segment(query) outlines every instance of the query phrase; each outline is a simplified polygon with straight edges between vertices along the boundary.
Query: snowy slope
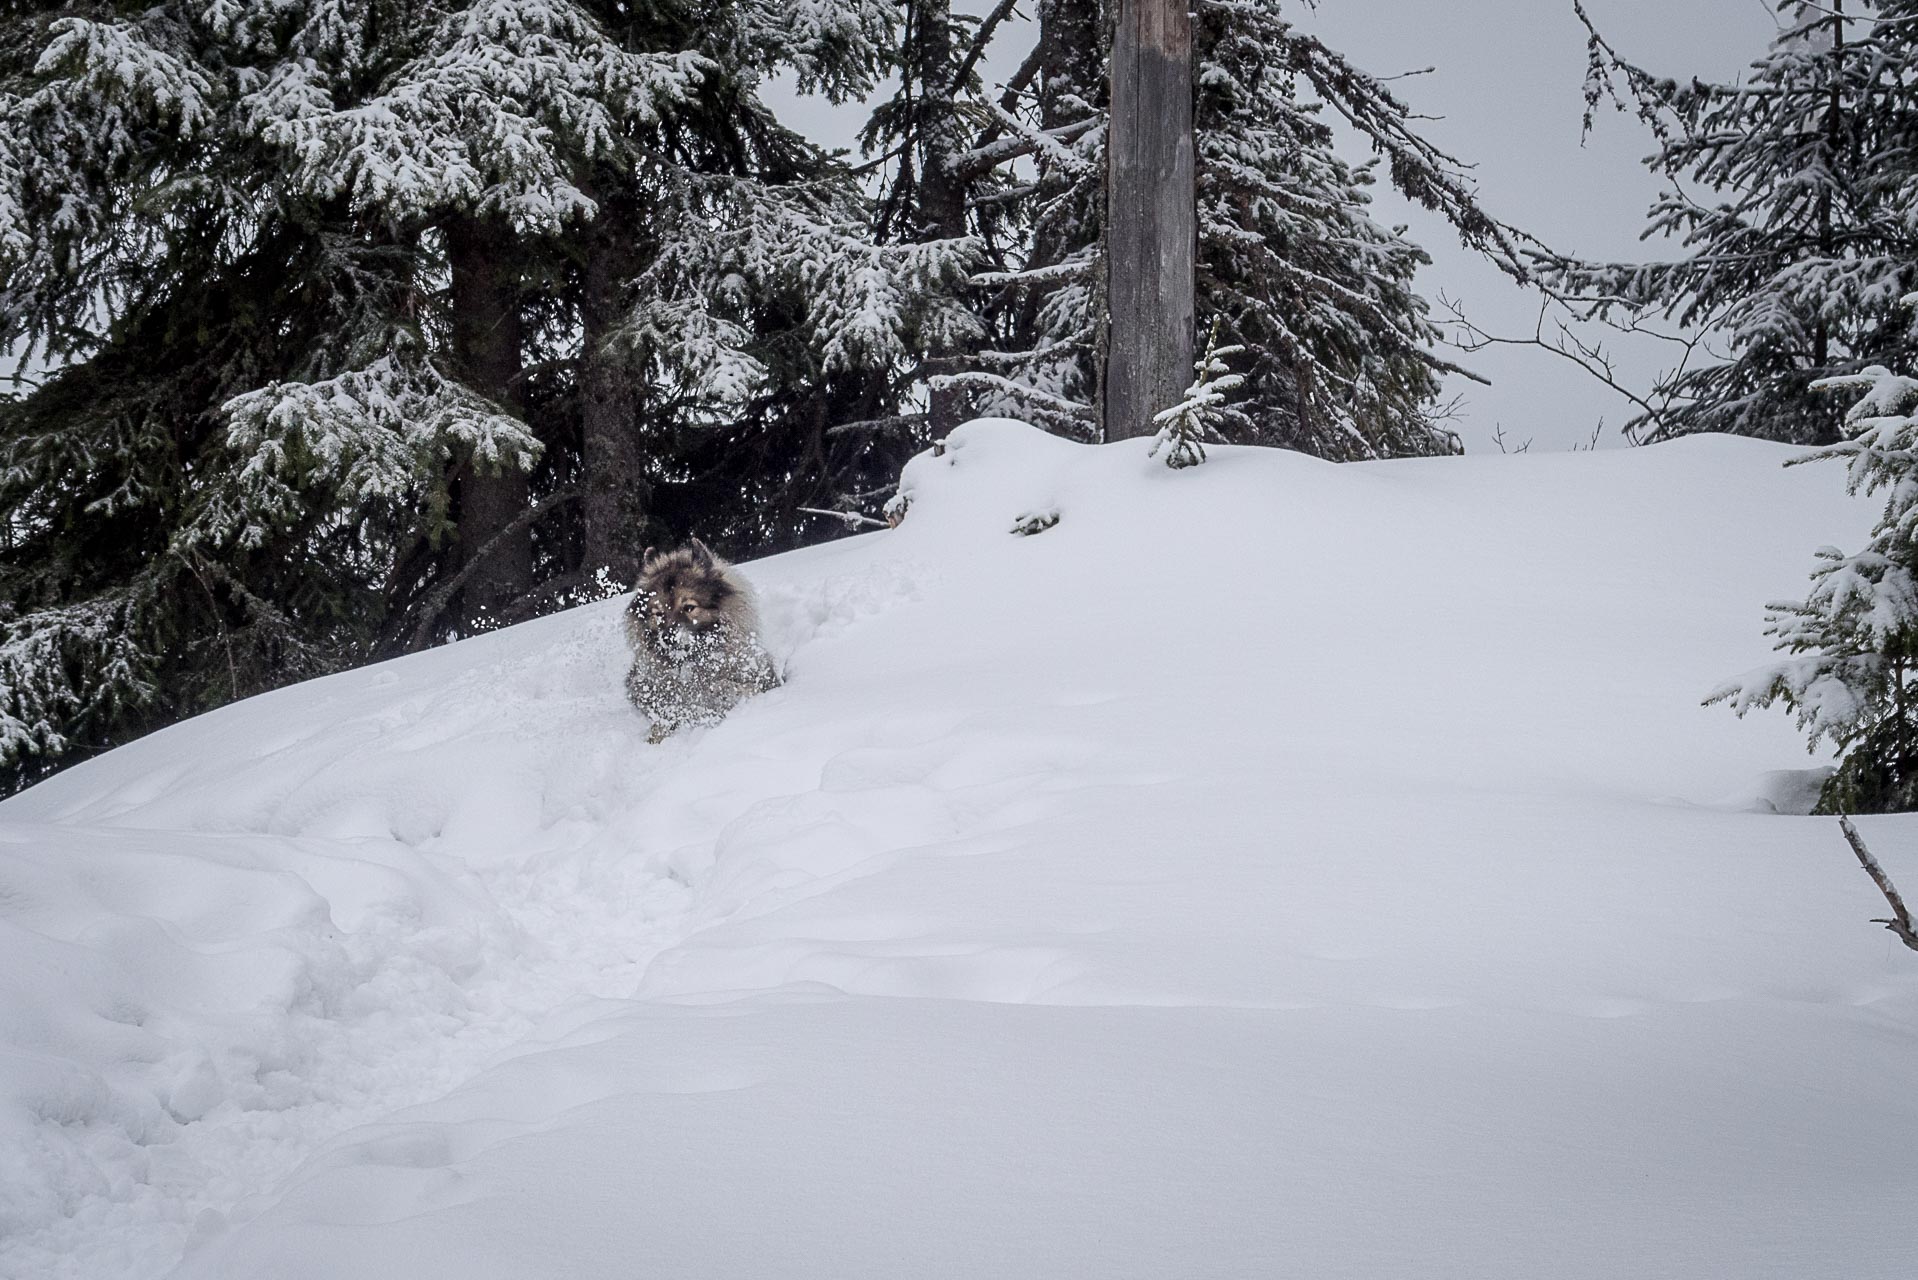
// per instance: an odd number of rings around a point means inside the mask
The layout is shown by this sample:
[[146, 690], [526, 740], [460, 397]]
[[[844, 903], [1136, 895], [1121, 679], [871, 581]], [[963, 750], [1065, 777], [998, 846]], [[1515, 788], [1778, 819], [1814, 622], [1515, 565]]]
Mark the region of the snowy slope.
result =
[[[1902, 1277], [1918, 1180], [1918, 961], [1867, 920], [1883, 907], [1826, 820], [1786, 816], [1810, 762], [1782, 716], [1740, 722], [1699, 695], [1766, 656], [1761, 602], [1800, 590], [1813, 546], [1857, 543], [1870, 518], [1832, 467], [1780, 468], [1788, 450], [1722, 438], [1616, 453], [1331, 466], [1285, 453], [1219, 449], [1207, 466], [1174, 475], [1133, 444], [1089, 449], [986, 420], [908, 471], [914, 504], [902, 527], [749, 566], [790, 681], [717, 726], [652, 747], [621, 693], [616, 601], [254, 700], [153, 735], [0, 806], [0, 1275], [24, 1277], [1142, 1277]], [[1893, 873], [1918, 885], [1918, 822], [1862, 823]], [[1032, 538], [1008, 530], [1044, 511], [1060, 523]]]

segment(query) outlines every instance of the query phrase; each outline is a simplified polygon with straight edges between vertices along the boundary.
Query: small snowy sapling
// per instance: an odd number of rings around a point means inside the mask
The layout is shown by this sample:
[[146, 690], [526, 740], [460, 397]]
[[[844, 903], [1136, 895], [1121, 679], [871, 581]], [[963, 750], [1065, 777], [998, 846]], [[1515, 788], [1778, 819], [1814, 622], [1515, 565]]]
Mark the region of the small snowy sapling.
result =
[[1224, 358], [1245, 351], [1241, 345], [1218, 346], [1219, 325], [1215, 319], [1204, 353], [1195, 364], [1196, 378], [1179, 403], [1154, 415], [1159, 431], [1149, 456], [1158, 456], [1162, 448], [1166, 450], [1165, 462], [1169, 468], [1180, 469], [1205, 462], [1204, 441], [1221, 439], [1215, 423], [1218, 411], [1226, 400], [1226, 393], [1243, 384], [1243, 376], [1230, 372]]

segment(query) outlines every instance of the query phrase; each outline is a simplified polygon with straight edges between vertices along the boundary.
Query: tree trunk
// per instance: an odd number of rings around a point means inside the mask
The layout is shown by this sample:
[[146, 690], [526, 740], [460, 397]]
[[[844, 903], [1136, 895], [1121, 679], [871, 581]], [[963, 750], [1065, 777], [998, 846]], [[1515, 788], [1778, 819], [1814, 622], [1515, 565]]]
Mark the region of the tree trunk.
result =
[[[954, 45], [950, 0], [920, 0], [918, 7], [917, 73], [922, 97], [921, 151], [922, 155], [918, 234], [925, 239], [956, 239], [966, 233], [965, 184], [953, 161], [964, 144], [953, 94], [959, 60]], [[965, 419], [970, 404], [964, 391], [958, 388], [934, 386], [929, 392], [929, 427], [933, 439], [942, 439]], [[927, 353], [935, 359], [957, 353], [942, 346]]]
[[[520, 309], [519, 245], [510, 227], [464, 216], [453, 219], [446, 227], [454, 359], [467, 385], [512, 412], [523, 414], [518, 383], [523, 357], [523, 330]], [[457, 612], [463, 633], [500, 619], [507, 607], [531, 590], [533, 575], [531, 528], [508, 531], [529, 501], [528, 476], [510, 465], [469, 459], [455, 474], [456, 515], [460, 552], [458, 571], [483, 552], [485, 559], [466, 579]]]
[[1186, 0], [1120, 0], [1113, 52], [1108, 175], [1107, 285], [1109, 324], [1103, 410], [1105, 439], [1116, 440], [1154, 433], [1153, 414], [1178, 402], [1194, 376], [1196, 203], [1193, 121], [1192, 30]]
[[588, 575], [603, 567], [616, 582], [636, 584], [645, 534], [649, 490], [645, 477], [639, 397], [623, 363], [605, 351], [606, 338], [620, 319], [620, 287], [632, 262], [636, 220], [602, 199], [600, 217], [589, 227], [582, 283], [581, 315], [583, 334], [578, 380], [581, 403], [582, 516], [584, 551], [582, 569]]

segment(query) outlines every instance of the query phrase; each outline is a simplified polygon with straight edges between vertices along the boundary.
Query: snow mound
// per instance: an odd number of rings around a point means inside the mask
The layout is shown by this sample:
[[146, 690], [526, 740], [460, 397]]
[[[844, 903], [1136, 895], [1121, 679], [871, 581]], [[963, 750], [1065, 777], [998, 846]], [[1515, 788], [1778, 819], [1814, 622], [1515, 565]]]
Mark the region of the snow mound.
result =
[[[1332, 466], [1292, 454], [1224, 448], [1180, 474], [1146, 458], [1147, 442], [1079, 447], [1006, 420], [979, 420], [909, 466], [902, 526], [748, 566], [787, 685], [655, 748], [624, 697], [617, 600], [249, 701], [149, 737], [0, 804], [0, 1267], [4, 1277], [741, 1277], [1215, 1276], [1520, 1277], [1903, 1275], [1904, 1213], [1918, 1193], [1918, 964], [1867, 921], [1882, 905], [1826, 821], [1795, 816], [1816, 776], [1783, 716], [1739, 721], [1698, 701], [1720, 679], [1763, 660], [1762, 602], [1801, 591], [1813, 546], [1857, 544], [1872, 515], [1831, 470], [1780, 467], [1789, 450], [1722, 438], [1616, 453]], [[1888, 818], [1862, 824], [1893, 875], [1918, 884], [1917, 824]]]

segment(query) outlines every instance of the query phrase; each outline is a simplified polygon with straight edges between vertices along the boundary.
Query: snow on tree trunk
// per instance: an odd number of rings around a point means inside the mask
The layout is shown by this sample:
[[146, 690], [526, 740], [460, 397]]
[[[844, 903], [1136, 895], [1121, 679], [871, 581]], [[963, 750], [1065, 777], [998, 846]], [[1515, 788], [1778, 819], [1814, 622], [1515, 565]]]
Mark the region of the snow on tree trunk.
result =
[[620, 282], [631, 275], [630, 237], [635, 233], [621, 210], [602, 200], [601, 215], [585, 235], [580, 314], [582, 337], [578, 376], [581, 422], [582, 517], [584, 545], [582, 568], [587, 575], [603, 568], [613, 580], [629, 585], [637, 581], [646, 514], [646, 485], [641, 440], [640, 404], [629, 367], [608, 346], [608, 337], [622, 318]]
[[[519, 309], [518, 242], [511, 230], [493, 221], [463, 215], [450, 219], [446, 231], [450, 275], [454, 357], [472, 389], [510, 410], [518, 403], [524, 332]], [[484, 558], [463, 586], [461, 616], [465, 631], [492, 620], [531, 589], [534, 578], [530, 527], [511, 528], [530, 502], [527, 474], [509, 463], [475, 456], [464, 461], [457, 472], [458, 523], [462, 565]]]
[[1154, 415], [1182, 400], [1194, 362], [1196, 226], [1191, 19], [1184, 0], [1121, 0], [1112, 56], [1112, 101], [1109, 151], [1107, 264], [1109, 323], [1103, 416], [1108, 441], [1155, 433]]

